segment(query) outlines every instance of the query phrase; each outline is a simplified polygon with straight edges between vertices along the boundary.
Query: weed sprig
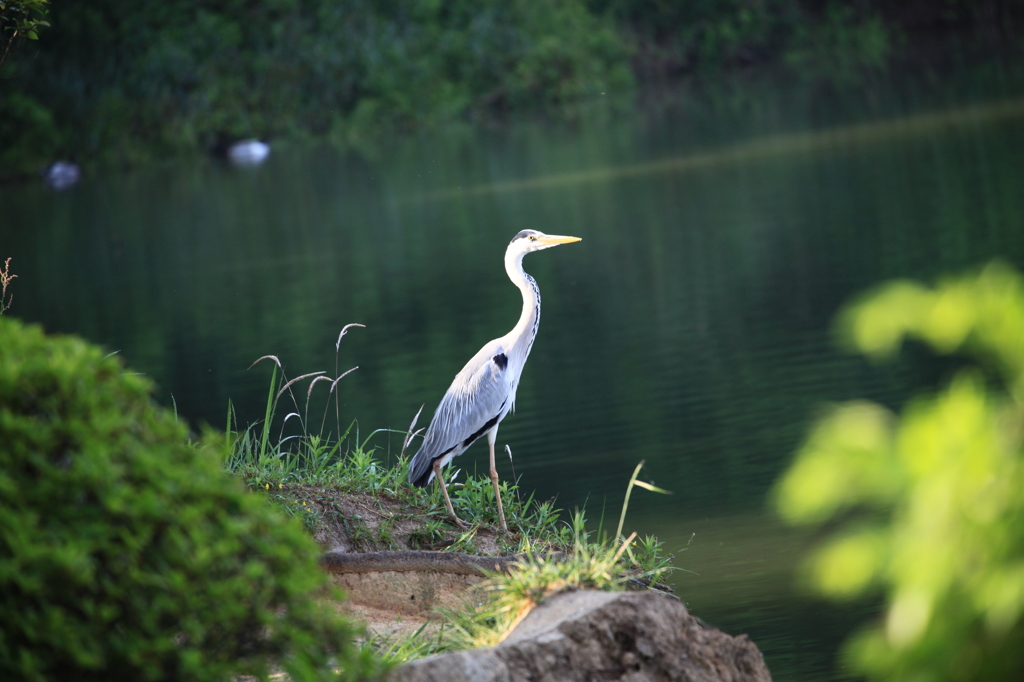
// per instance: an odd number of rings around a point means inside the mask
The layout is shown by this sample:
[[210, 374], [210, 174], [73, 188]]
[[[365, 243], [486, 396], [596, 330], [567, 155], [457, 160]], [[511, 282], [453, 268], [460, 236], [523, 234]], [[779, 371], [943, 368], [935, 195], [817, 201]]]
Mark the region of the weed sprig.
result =
[[8, 257], [4, 263], [3, 268], [0, 268], [0, 316], [7, 310], [8, 310], [13, 300], [13, 293], [8, 298], [7, 289], [12, 280], [18, 276], [10, 274], [9, 266], [12, 258]]

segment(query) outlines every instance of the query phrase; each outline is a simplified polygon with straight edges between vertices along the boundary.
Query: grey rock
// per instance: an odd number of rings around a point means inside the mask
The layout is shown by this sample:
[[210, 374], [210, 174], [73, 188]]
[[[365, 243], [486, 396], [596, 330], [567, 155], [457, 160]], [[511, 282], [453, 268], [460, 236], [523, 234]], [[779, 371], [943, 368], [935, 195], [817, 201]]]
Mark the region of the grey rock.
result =
[[493, 648], [434, 656], [398, 667], [389, 678], [392, 682], [499, 682], [525, 680], [533, 682], [621, 680], [630, 682], [679, 680], [689, 682], [770, 682], [770, 674], [758, 649], [744, 634], [736, 637], [699, 625], [682, 603], [655, 593], [618, 593], [575, 591], [556, 595], [534, 609], [502, 643]]
[[471, 651], [465, 651], [435, 656], [413, 662], [400, 667], [388, 678], [389, 682], [393, 680], [405, 682], [469, 681], [478, 682], [510, 682], [514, 679], [504, 661], [496, 654], [493, 648]]

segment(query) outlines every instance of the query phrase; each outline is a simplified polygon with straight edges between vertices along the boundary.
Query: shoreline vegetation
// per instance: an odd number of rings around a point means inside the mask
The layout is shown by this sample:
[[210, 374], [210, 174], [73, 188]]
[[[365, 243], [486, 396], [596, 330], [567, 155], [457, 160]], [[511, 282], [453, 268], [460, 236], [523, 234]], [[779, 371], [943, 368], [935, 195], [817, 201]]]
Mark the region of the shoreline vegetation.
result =
[[[407, 429], [401, 453], [381, 459], [371, 442], [379, 430], [362, 439], [354, 423], [342, 422], [335, 387], [352, 371], [312, 372], [289, 379], [279, 358], [266, 355], [255, 362], [272, 365], [264, 418], [240, 431], [230, 405], [225, 433], [226, 471], [243, 481], [250, 491], [297, 519], [324, 550], [320, 563], [328, 571], [347, 572], [343, 565], [373, 563], [373, 571], [424, 570], [420, 564], [429, 560], [433, 570], [452, 570], [452, 564], [466, 564], [473, 574], [486, 576], [484, 583], [467, 591], [464, 608], [442, 610], [443, 628], [423, 626], [409, 635], [369, 633], [364, 643], [388, 666], [429, 655], [495, 645], [535, 606], [554, 594], [569, 589], [623, 590], [629, 588], [671, 593], [671, 588], [659, 581], [674, 569], [662, 543], [655, 537], [626, 534], [626, 515], [634, 488], [671, 494], [638, 478], [644, 463], [640, 461], [627, 484], [618, 524], [613, 535], [602, 514], [596, 529], [588, 524], [585, 509], [569, 514], [555, 507], [555, 500], [539, 501], [531, 494], [524, 497], [515, 482], [500, 482], [509, 532], [500, 532], [491, 479], [460, 471], [456, 464], [445, 471], [453, 506], [472, 525], [467, 531], [451, 525], [438, 486], [421, 489], [406, 484], [407, 450], [425, 429], [417, 429], [418, 413]], [[349, 324], [339, 334], [336, 353], [348, 329], [363, 325]]]
[[[114, 0], [50, 5], [35, 40], [20, 40], [0, 68], [0, 180], [26, 179], [57, 158], [69, 158], [85, 168], [132, 164], [214, 151], [235, 139], [322, 140], [352, 146], [396, 132], [431, 130], [456, 125], [498, 125], [523, 117], [572, 122], [605, 110], [629, 110], [637, 93], [657, 86], [706, 81], [768, 67], [780, 67], [811, 81], [840, 85], [889, 68], [917, 46], [937, 36], [973, 36], [985, 42], [1011, 45], [1024, 17], [1022, 0], [962, 0], [894, 6], [877, 0], [768, 0], [756, 3], [733, 0], [675, 4], [630, 0], [562, 0], [550, 3], [506, 2], [443, 3], [300, 0], [145, 3], [129, 8]], [[10, 21], [0, 25], [7, 38]]]
[[[288, 380], [280, 360], [270, 355], [273, 365], [264, 418], [239, 432], [230, 404], [225, 432], [191, 434], [175, 412], [152, 401], [152, 383], [126, 370], [119, 358], [75, 337], [52, 336], [4, 315], [0, 307], [0, 355], [7, 370], [0, 377], [0, 431], [7, 447], [0, 451], [0, 488], [12, 494], [12, 503], [0, 509], [0, 568], [9, 612], [44, 611], [46, 620], [23, 619], [4, 625], [0, 639], [27, 647], [18, 660], [0, 656], [0, 671], [12, 669], [28, 679], [41, 679], [53, 671], [117, 669], [150, 678], [154, 670], [187, 670], [186, 678], [219, 680], [225, 672], [265, 675], [269, 668], [284, 666], [294, 679], [329, 679], [333, 665], [342, 667], [346, 679], [375, 679], [388, 667], [426, 655], [495, 645], [537, 605], [559, 592], [579, 589], [672, 591], [658, 580], [672, 569], [658, 539], [624, 532], [625, 516], [634, 487], [666, 493], [639, 478], [642, 461], [630, 478], [615, 534], [605, 529], [603, 514], [595, 532], [580, 509], [567, 517], [550, 502], [521, 496], [515, 483], [502, 482], [510, 533], [497, 531], [493, 490], [488, 477], [450, 475], [453, 504], [475, 524], [467, 531], [450, 526], [439, 492], [407, 486], [405, 448], [388, 466], [377, 452], [351, 425], [343, 428], [335, 386], [352, 371], [312, 372]], [[348, 572], [339, 566], [361, 551], [382, 570], [401, 559], [473, 566], [486, 580], [465, 594], [465, 606], [444, 611], [410, 635], [365, 632], [348, 617], [332, 615], [322, 602], [342, 597], [327, 581], [327, 572]], [[0, 301], [9, 302], [11, 274], [7, 260], [0, 271]], [[115, 638], [107, 636], [108, 624], [141, 622]], [[151, 586], [178, 590], [149, 604]], [[405, 447], [418, 435], [415, 418], [408, 430]], [[489, 570], [470, 557], [494, 557]], [[86, 591], [88, 608], [79, 608]]]

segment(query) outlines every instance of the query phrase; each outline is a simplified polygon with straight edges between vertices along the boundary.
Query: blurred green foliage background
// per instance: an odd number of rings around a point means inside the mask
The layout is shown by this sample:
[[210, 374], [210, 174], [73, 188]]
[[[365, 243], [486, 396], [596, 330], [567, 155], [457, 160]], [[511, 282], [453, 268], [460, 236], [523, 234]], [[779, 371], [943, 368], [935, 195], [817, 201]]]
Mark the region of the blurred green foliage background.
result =
[[969, 26], [1010, 34], [1024, 6], [1022, 0], [948, 0], [894, 7], [879, 0], [710, 0], [674, 3], [651, 0], [454, 1], [394, 0], [171, 0], [157, 3], [93, 0], [87, 3], [54, 3], [38, 41], [24, 41], [0, 71], [0, 178], [27, 173], [60, 155], [84, 162], [133, 162], [216, 146], [220, 140], [244, 136], [327, 137], [349, 141], [382, 132], [463, 121], [495, 121], [528, 111], [571, 121], [588, 108], [620, 105], [638, 83], [660, 82], [686, 74], [714, 74], [754, 64], [784, 63], [804, 75], [842, 80], [864, 69], [880, 69], [906, 36]]
[[977, 273], [944, 280], [931, 289], [905, 280], [888, 284], [847, 310], [841, 321], [842, 337], [852, 348], [875, 358], [892, 357], [906, 338], [916, 340], [943, 354], [961, 352], [977, 363], [962, 367], [940, 392], [911, 400], [898, 415], [874, 403], [852, 402], [838, 406], [817, 422], [794, 463], [775, 488], [777, 509], [793, 524], [829, 523], [829, 539], [806, 564], [807, 579], [818, 591], [840, 600], [882, 591], [886, 604], [881, 621], [861, 631], [846, 643], [846, 658], [856, 670], [881, 680], [1020, 680], [1024, 671], [1024, 382], [1024, 279], [1006, 266], [994, 263]]

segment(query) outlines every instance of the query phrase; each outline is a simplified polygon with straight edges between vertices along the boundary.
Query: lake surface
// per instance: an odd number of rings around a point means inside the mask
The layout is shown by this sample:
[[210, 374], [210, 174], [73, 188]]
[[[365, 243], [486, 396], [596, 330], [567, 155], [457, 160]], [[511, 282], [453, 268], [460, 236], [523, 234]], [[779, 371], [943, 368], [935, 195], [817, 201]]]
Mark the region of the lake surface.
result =
[[[267, 164], [247, 171], [204, 161], [180, 161], [109, 177], [90, 177], [60, 194], [37, 187], [0, 187], [0, 259], [12, 256], [14, 302], [9, 314], [104, 344], [157, 383], [159, 400], [193, 422], [223, 426], [230, 398], [243, 424], [262, 417], [270, 365], [249, 366], [262, 355], [277, 355], [290, 376], [360, 366], [341, 382], [341, 422], [357, 419], [362, 439], [378, 429], [403, 430], [424, 403], [423, 426], [454, 375], [483, 343], [508, 331], [518, 318], [520, 298], [501, 267], [505, 244], [524, 227], [583, 237], [583, 242], [527, 256], [525, 267], [540, 283], [544, 303], [541, 330], [519, 390], [517, 412], [502, 423], [498, 444], [511, 446], [521, 486], [570, 510], [586, 503], [592, 519], [616, 520], [631, 470], [645, 459], [644, 476], [674, 495], [633, 494], [626, 529], [659, 536], [675, 556], [675, 587], [697, 616], [732, 633], [748, 632], [764, 652], [776, 680], [844, 679], [834, 657], [839, 641], [878, 607], [870, 601], [841, 605], [816, 600], [797, 585], [795, 572], [813, 537], [781, 526], [766, 506], [766, 496], [823, 404], [862, 397], [894, 405], [940, 382], [950, 366], [912, 348], [893, 364], [877, 366], [838, 350], [831, 324], [843, 305], [864, 290], [896, 276], [927, 280], [1000, 258], [1024, 269], [1024, 70], [1018, 62], [952, 62], [937, 71], [918, 70], [829, 89], [770, 77], [651, 97], [635, 110], [595, 117], [571, 126], [530, 123], [490, 131], [466, 130], [338, 149], [276, 146]], [[383, 457], [394, 457], [402, 436], [380, 432], [370, 439]], [[455, 463], [485, 471], [486, 446], [481, 443]], [[367, 325], [350, 331], [335, 354], [337, 334], [350, 321]]]

